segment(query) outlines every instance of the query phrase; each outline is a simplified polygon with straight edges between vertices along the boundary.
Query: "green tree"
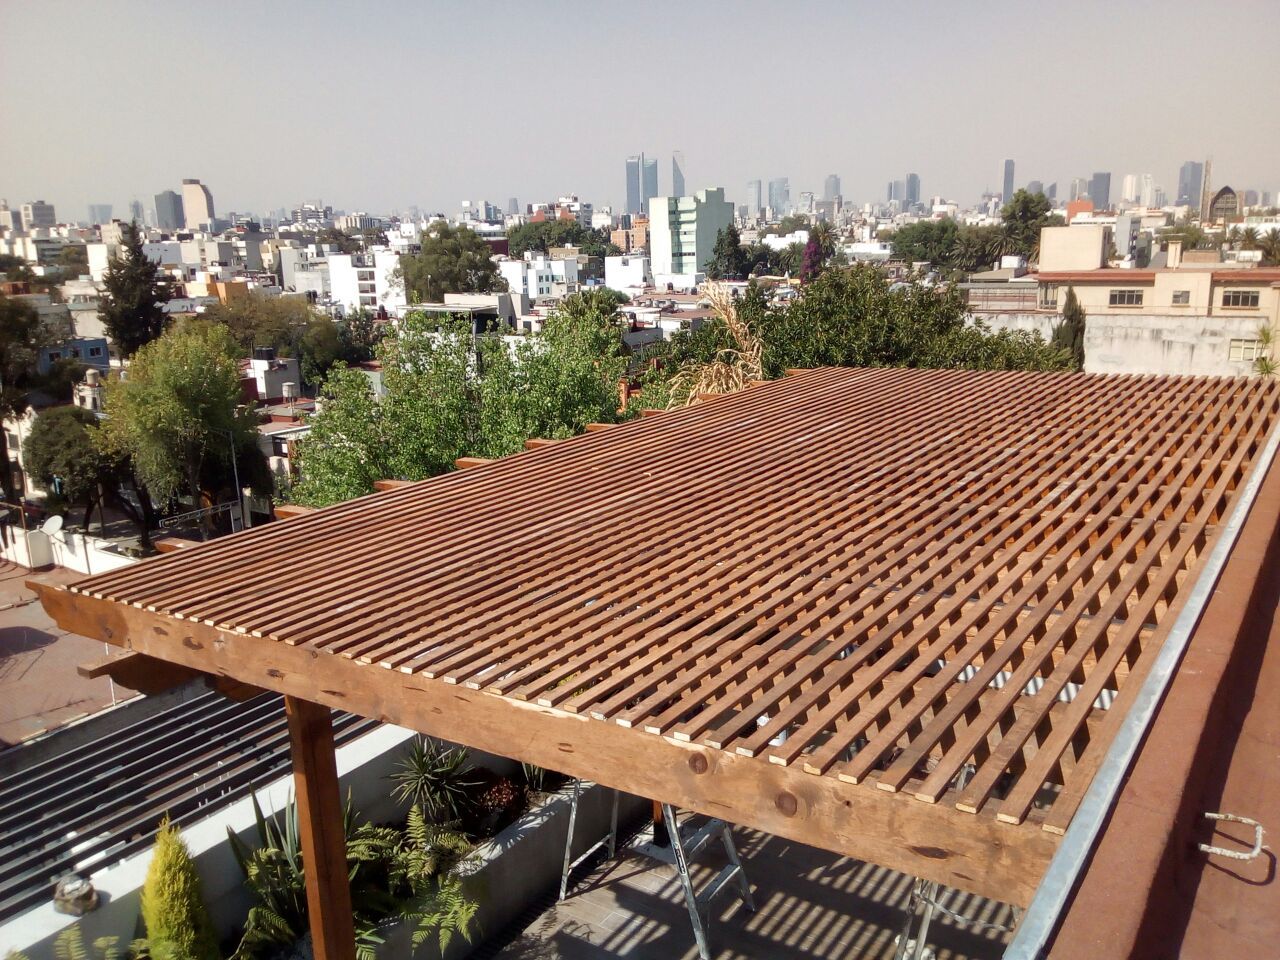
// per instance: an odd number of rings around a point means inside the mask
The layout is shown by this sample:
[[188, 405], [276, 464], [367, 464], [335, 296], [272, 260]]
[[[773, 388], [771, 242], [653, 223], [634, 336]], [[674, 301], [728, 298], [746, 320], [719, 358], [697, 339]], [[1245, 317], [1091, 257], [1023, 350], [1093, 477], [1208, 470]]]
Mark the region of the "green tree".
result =
[[735, 225], [731, 224], [720, 231], [713, 247], [711, 259], [705, 264], [707, 277], [714, 280], [729, 279], [741, 279], [746, 276], [748, 269], [748, 258], [741, 244], [740, 234]]
[[792, 214], [784, 216], [778, 223], [767, 226], [765, 231], [766, 235], [786, 236], [799, 230], [806, 230], [809, 226], [809, 220], [807, 216], [802, 214]]
[[162, 503], [187, 493], [199, 507], [201, 501], [216, 502], [218, 494], [229, 490], [232, 475], [238, 471], [241, 481], [261, 493], [270, 491], [270, 475], [258, 444], [256, 416], [241, 406], [239, 350], [224, 326], [188, 320], [138, 351], [128, 369], [128, 377], [109, 382], [105, 400], [106, 423], [103, 438], [107, 450], [130, 451], [138, 478]]
[[63, 246], [59, 252], [58, 265], [61, 272], [64, 276], [78, 277], [88, 272], [87, 245], [80, 243], [70, 243]]
[[300, 349], [301, 362], [300, 366], [302, 378], [309, 384], [320, 384], [334, 363], [344, 358], [345, 350], [340, 329], [332, 320], [326, 317], [316, 317], [308, 323], [301, 336]]
[[181, 960], [217, 960], [220, 956], [208, 911], [203, 901], [202, 886], [189, 852], [178, 830], [166, 817], [157, 833], [155, 847], [141, 894], [141, 911], [149, 943], [154, 946], [169, 947]]
[[1065, 357], [1038, 337], [992, 334], [969, 320], [964, 299], [958, 289], [933, 287], [917, 282], [891, 285], [882, 272], [871, 266], [826, 270], [788, 306], [742, 308], [742, 315], [762, 340], [766, 376], [779, 376], [786, 368], [826, 366], [877, 366], [1062, 369], [1069, 365]]
[[361, 308], [347, 314], [342, 320], [339, 329], [342, 345], [342, 359], [351, 364], [366, 362], [374, 358], [376, 348], [382, 337], [382, 325], [377, 322], [369, 310]]
[[330, 371], [320, 390], [321, 405], [318, 413], [310, 419], [311, 431], [299, 443], [300, 481], [293, 487], [293, 497], [298, 503], [323, 506], [372, 492], [374, 481], [393, 476], [390, 461], [390, 438], [383, 407], [374, 396], [369, 377], [338, 362]]
[[1032, 260], [1038, 251], [1041, 231], [1043, 227], [1053, 224], [1056, 220], [1049, 200], [1041, 192], [1030, 193], [1020, 188], [1004, 206], [1001, 213], [1002, 221], [999, 234], [1001, 255], [1019, 255]]
[[1273, 230], [1259, 240], [1259, 247], [1263, 254], [1263, 264], [1270, 266], [1280, 266], [1280, 230]]
[[121, 353], [128, 357], [133, 355], [143, 346], [159, 337], [165, 328], [167, 320], [161, 305], [171, 298], [171, 286], [168, 279], [144, 253], [141, 232], [133, 222], [123, 228], [120, 254], [111, 259], [103, 278], [104, 291], [100, 302], [99, 315], [108, 335]]
[[501, 292], [507, 289], [505, 280], [499, 274], [490, 245], [475, 232], [464, 226], [455, 227], [442, 223], [433, 223], [430, 232], [423, 234], [420, 254], [401, 256], [399, 273], [410, 302], [441, 302], [445, 293]]
[[1085, 359], [1084, 340], [1086, 325], [1086, 315], [1075, 294], [1073, 288], [1069, 287], [1064, 304], [1062, 319], [1054, 328], [1050, 343], [1071, 357], [1074, 369], [1078, 371], [1083, 371]]
[[254, 347], [274, 347], [279, 356], [291, 357], [300, 355], [302, 338], [309, 325], [319, 316], [303, 297], [271, 296], [254, 290], [246, 294], [209, 307], [202, 316], [206, 321], [224, 326], [238, 345], [243, 356]]
[[[0, 420], [21, 416], [26, 411], [28, 394], [37, 381], [36, 369], [39, 350], [49, 339], [36, 310], [24, 300], [0, 295]], [[7, 464], [0, 472], [0, 480], [6, 501], [15, 502], [20, 495]]]
[[953, 263], [961, 229], [950, 217], [937, 220], [925, 220], [903, 226], [893, 234], [891, 247], [893, 258], [911, 262], [928, 262], [936, 266], [948, 266]]

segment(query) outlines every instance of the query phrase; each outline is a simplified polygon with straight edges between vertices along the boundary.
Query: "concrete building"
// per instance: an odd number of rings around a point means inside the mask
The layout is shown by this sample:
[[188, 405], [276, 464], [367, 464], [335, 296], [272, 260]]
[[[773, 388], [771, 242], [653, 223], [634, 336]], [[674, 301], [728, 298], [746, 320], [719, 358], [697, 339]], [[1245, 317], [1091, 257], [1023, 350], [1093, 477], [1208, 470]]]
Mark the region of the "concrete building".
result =
[[633, 297], [637, 294], [652, 286], [653, 282], [649, 258], [645, 256], [618, 256], [605, 258], [605, 286]]
[[701, 272], [710, 257], [719, 231], [733, 224], [733, 205], [725, 199], [723, 188], [698, 191], [693, 197], [658, 197], [651, 201], [649, 249], [653, 272], [657, 275], [673, 274], [688, 275]]
[[1007, 202], [1012, 199], [1014, 192], [1014, 181], [1015, 163], [1013, 159], [1005, 159], [1003, 166], [1002, 189], [1001, 198], [1003, 202]]
[[161, 230], [179, 230], [185, 226], [185, 215], [182, 198], [176, 191], [166, 190], [155, 195], [154, 199], [157, 225]]
[[28, 231], [39, 228], [50, 228], [57, 225], [54, 206], [41, 200], [37, 200], [21, 205], [21, 222], [23, 231]]
[[1233, 376], [1256, 374], [1258, 359], [1274, 359], [1264, 329], [1280, 325], [1280, 269], [1259, 267], [1255, 264], [1220, 262], [1216, 251], [1182, 251], [1180, 241], [1169, 242], [1162, 266], [1148, 269], [1107, 267], [1106, 254], [1113, 228], [1090, 224], [1046, 228], [1042, 231], [1040, 272], [987, 280], [976, 274], [964, 287], [972, 314], [996, 329], [1034, 331], [1048, 338], [1060, 320], [1068, 289], [1073, 290], [1086, 315], [1085, 371], [1098, 372]]
[[626, 224], [611, 231], [610, 238], [611, 242], [625, 254], [629, 254], [647, 249], [649, 241], [649, 218], [640, 213], [626, 218]]
[[1219, 222], [1226, 223], [1238, 219], [1241, 213], [1241, 206], [1236, 192], [1230, 186], [1222, 186], [1214, 195], [1208, 206], [1208, 221], [1213, 222]]
[[1180, 168], [1176, 204], [1180, 205], [1199, 205], [1201, 200], [1204, 172], [1204, 164], [1196, 161], [1185, 161]]
[[576, 258], [550, 259], [545, 255], [530, 252], [526, 253], [523, 260], [505, 259], [498, 262], [499, 271], [507, 282], [509, 290], [514, 293], [524, 293], [531, 300], [548, 297], [559, 300], [580, 290], [578, 262]]
[[401, 261], [397, 254], [382, 249], [362, 254], [332, 254], [327, 258], [331, 298], [340, 313], [362, 309], [374, 311], [384, 307], [390, 314], [401, 310], [408, 304], [403, 283], [395, 280], [394, 275]]
[[184, 224], [187, 229], [196, 229], [215, 220], [215, 209], [212, 196], [208, 188], [197, 179], [184, 179], [182, 183], [182, 200], [184, 216]]
[[828, 201], [833, 201], [841, 196], [841, 181], [839, 176], [835, 174], [828, 174], [824, 181], [823, 196], [823, 200]]
[[682, 151], [674, 151], [672, 157], [672, 186], [671, 195], [676, 196], [685, 196], [685, 177], [684, 173], [685, 159]]
[[1075, 201], [1089, 198], [1089, 181], [1085, 178], [1073, 178], [1071, 182], [1069, 201]]
[[920, 202], [920, 177], [915, 173], [907, 173], [905, 180], [905, 185], [904, 202], [907, 207], [911, 206]]
[[111, 222], [113, 206], [110, 204], [88, 204], [88, 218], [90, 224], [102, 224]]
[[643, 211], [643, 201], [641, 183], [641, 170], [643, 159], [642, 154], [626, 158], [626, 201], [625, 212], [633, 214]]
[[763, 208], [763, 198], [764, 200], [762, 180], [756, 179], [747, 182], [747, 204], [749, 216], [753, 218], [759, 217]]

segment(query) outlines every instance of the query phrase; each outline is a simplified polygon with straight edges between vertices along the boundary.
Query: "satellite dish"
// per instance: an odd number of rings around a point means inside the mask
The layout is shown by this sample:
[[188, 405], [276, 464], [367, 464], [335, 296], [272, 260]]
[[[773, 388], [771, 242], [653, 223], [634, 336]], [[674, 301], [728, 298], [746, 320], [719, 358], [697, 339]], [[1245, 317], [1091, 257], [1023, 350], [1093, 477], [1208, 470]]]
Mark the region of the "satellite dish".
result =
[[54, 535], [61, 531], [64, 521], [63, 517], [59, 515], [55, 515], [48, 518], [41, 526], [41, 531], [47, 535]]

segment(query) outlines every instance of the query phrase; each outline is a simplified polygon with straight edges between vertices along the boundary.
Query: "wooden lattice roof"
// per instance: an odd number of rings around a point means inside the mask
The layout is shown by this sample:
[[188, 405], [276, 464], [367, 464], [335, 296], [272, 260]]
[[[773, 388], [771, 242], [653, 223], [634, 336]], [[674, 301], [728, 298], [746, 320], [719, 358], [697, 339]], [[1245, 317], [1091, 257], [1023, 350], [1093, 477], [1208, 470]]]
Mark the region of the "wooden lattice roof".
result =
[[62, 625], [169, 660], [516, 757], [1020, 904], [1028, 899], [1083, 795], [1280, 405], [1280, 386], [1270, 380], [880, 369], [820, 369], [372, 496], [89, 579], [43, 598]]

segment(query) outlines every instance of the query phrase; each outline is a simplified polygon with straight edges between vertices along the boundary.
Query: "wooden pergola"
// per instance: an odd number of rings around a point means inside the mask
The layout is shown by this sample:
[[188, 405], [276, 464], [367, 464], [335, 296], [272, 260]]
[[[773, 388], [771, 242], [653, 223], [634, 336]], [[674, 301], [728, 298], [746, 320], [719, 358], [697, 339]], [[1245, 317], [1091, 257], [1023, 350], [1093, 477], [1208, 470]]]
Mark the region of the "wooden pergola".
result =
[[195, 671], [288, 696], [317, 957], [351, 957], [352, 932], [328, 708], [374, 717], [1014, 904], [1026, 905], [1068, 825], [1280, 408], [1280, 383], [1264, 380], [882, 369], [818, 369], [631, 422], [393, 489], [62, 587], [34, 586], [61, 627], [123, 647], [122, 668]]

